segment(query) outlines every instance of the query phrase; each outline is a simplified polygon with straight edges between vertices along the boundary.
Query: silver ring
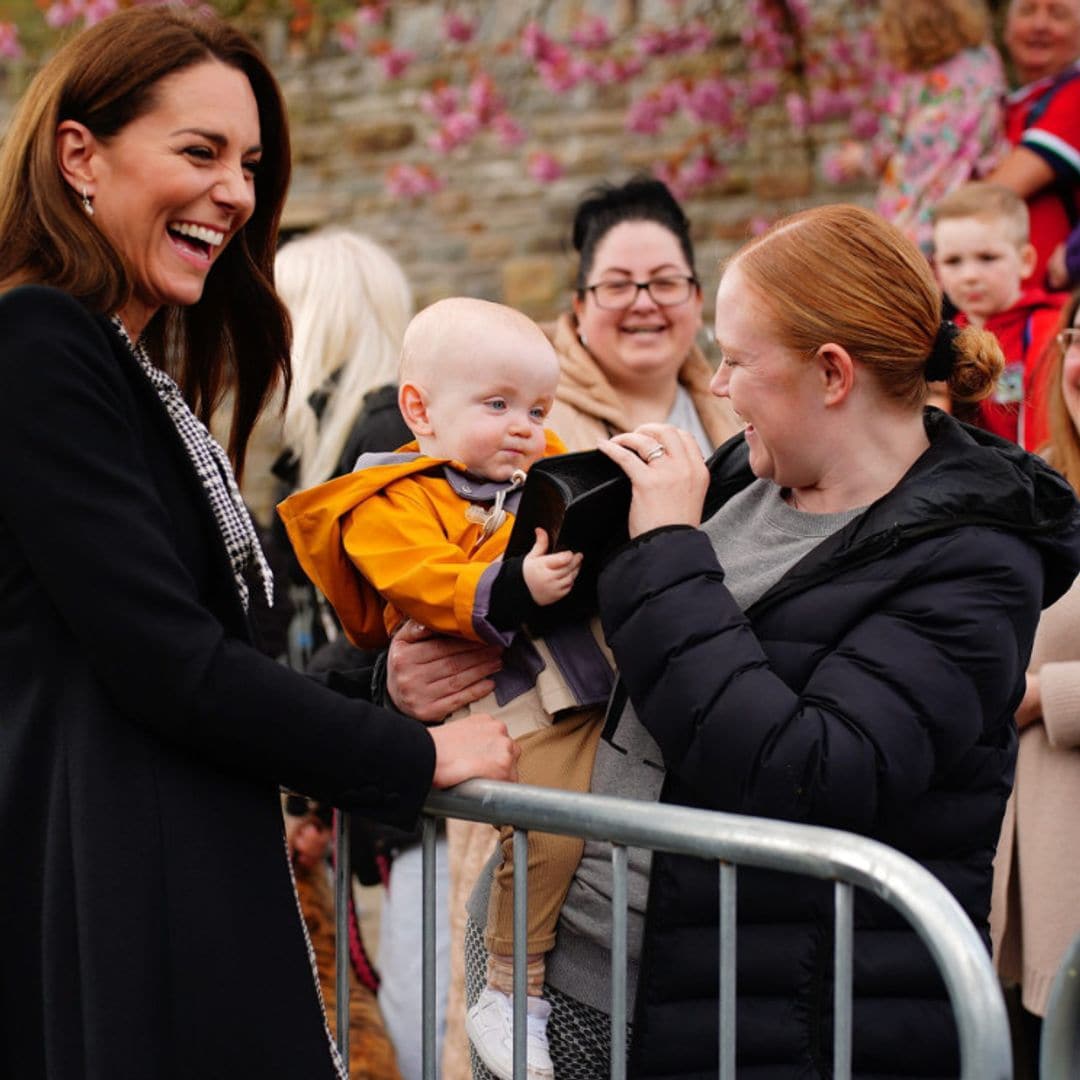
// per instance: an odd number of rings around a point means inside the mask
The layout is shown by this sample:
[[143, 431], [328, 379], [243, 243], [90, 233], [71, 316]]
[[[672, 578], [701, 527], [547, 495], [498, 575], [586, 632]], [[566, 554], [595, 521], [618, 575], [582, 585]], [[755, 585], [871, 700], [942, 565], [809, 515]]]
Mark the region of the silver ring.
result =
[[646, 463], [650, 463], [660, 457], [667, 453], [667, 449], [663, 444], [658, 444], [645, 456], [644, 460]]

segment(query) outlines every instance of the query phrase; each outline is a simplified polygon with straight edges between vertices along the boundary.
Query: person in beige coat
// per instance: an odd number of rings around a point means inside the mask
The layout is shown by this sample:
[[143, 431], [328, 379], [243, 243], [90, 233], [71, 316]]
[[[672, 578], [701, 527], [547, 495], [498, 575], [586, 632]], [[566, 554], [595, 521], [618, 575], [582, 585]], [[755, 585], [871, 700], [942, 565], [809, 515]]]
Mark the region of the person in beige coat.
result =
[[[668, 422], [692, 432], [706, 455], [742, 427], [727, 403], [707, 391], [714, 371], [694, 340], [701, 326], [702, 295], [695, 268], [688, 218], [662, 182], [640, 176], [618, 186], [606, 185], [589, 191], [576, 210], [571, 238], [579, 259], [571, 312], [563, 313], [548, 332], [560, 357], [561, 373], [555, 401], [546, 421], [571, 451], [595, 449], [598, 440], [649, 422]], [[443, 1080], [469, 1080], [472, 1075], [464, 1026], [464, 952], [465, 904], [479, 874], [494, 849], [498, 834], [488, 825], [452, 820], [447, 823], [450, 872], [450, 985], [441, 1074]]]
[[[1017, 1078], [1038, 1075], [1038, 1038], [1053, 979], [1069, 944], [1080, 931], [1080, 582], [1042, 614], [1027, 675], [1027, 691], [1016, 715], [1020, 738], [1014, 786], [1006, 811], [995, 862], [991, 926], [994, 960], [1004, 986], [1018, 988], [1020, 1011], [1016, 1026]], [[1076, 292], [1063, 312], [1062, 330], [1057, 339], [1051, 401], [1051, 440], [1045, 456], [1080, 491], [1080, 292]]]

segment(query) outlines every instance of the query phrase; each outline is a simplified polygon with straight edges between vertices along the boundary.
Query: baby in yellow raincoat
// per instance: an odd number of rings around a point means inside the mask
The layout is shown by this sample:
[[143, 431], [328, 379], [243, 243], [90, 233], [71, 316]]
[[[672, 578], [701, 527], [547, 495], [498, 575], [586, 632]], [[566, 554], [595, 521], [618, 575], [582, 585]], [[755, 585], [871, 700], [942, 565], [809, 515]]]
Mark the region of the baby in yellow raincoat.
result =
[[[402, 345], [399, 408], [417, 440], [392, 453], [362, 455], [353, 473], [291, 496], [278, 508], [301, 566], [333, 606], [349, 639], [362, 648], [382, 645], [407, 617], [437, 631], [508, 647], [494, 693], [471, 708], [500, 716], [523, 747], [518, 770], [531, 783], [587, 791], [602, 713], [613, 680], [610, 655], [593, 625], [570, 624], [539, 639], [521, 630], [535, 606], [550, 605], [570, 592], [582, 560], [572, 552], [547, 553], [548, 539], [540, 529], [533, 549], [524, 557], [502, 560], [527, 468], [543, 456], [566, 452], [560, 440], [543, 426], [560, 376], [558, 357], [537, 324], [510, 308], [481, 300], [452, 297], [425, 308], [410, 322]], [[529, 833], [529, 1075], [552, 1076], [544, 1030], [549, 1006], [542, 999], [543, 955], [553, 947], [558, 913], [582, 851], [581, 839]], [[512, 1077], [508, 1035], [511, 1028], [512, 872], [506, 859], [493, 884], [488, 920], [489, 986], [469, 1013], [467, 1028], [477, 1052], [496, 1076]]]

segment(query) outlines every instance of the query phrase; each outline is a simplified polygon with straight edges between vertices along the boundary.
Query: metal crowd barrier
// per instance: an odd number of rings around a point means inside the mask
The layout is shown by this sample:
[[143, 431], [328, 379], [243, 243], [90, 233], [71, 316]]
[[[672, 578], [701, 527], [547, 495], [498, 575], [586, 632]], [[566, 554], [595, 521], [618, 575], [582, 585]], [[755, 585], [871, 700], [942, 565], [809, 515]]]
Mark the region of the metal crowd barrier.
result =
[[[910, 858], [878, 842], [837, 830], [613, 797], [579, 794], [495, 781], [472, 781], [428, 797], [423, 825], [423, 1080], [436, 1080], [435, 1041], [435, 818], [444, 816], [514, 826], [514, 1077], [525, 1078], [526, 925], [527, 829], [612, 842], [613, 879], [611, 1080], [625, 1080], [626, 1062], [627, 846], [717, 859], [720, 888], [719, 921], [722, 953], [720, 974], [719, 1043], [721, 1080], [735, 1080], [735, 1020], [736, 878], [738, 865], [772, 869], [835, 882], [835, 986], [833, 1055], [835, 1080], [851, 1080], [853, 889], [856, 885], [881, 898], [904, 916], [923, 939], [940, 970], [950, 998], [959, 1033], [962, 1080], [1012, 1080], [1012, 1058], [1007, 1012], [989, 956], [965, 912], [940, 882]], [[339, 1042], [348, 1061], [348, 954], [339, 905], [337, 1002]]]
[[1053, 983], [1041, 1032], [1040, 1067], [1040, 1080], [1075, 1080], [1080, 1074], [1080, 936], [1076, 936], [1062, 960]]

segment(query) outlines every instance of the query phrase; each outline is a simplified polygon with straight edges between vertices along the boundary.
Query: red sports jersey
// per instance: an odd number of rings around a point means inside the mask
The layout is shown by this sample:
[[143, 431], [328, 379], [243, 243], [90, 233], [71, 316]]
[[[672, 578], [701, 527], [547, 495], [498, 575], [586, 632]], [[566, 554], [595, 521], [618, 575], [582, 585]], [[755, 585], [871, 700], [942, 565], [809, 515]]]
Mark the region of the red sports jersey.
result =
[[1043, 158], [1054, 171], [1056, 181], [1027, 199], [1031, 220], [1031, 240], [1038, 254], [1038, 262], [1027, 283], [1045, 287], [1046, 263], [1055, 248], [1066, 239], [1080, 212], [1080, 67], [1079, 60], [1059, 75], [1042, 79], [1019, 89], [1008, 98], [1006, 113], [1006, 134], [1013, 146], [1022, 146]]

